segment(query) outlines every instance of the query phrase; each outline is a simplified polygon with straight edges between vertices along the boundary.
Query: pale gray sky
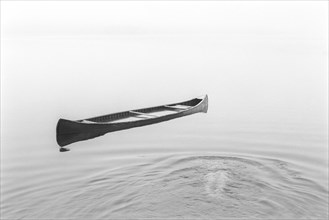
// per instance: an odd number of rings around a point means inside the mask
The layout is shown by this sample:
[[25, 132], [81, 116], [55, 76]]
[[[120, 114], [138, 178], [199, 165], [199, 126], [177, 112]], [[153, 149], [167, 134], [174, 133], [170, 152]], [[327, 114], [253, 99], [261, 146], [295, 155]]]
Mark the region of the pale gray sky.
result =
[[[57, 119], [59, 115], [67, 115], [76, 118], [89, 117], [100, 114], [182, 100], [209, 93], [211, 104], [209, 114], [218, 107], [218, 115], [225, 118], [245, 118], [260, 117], [267, 119], [279, 118], [300, 121], [308, 120], [325, 121], [327, 112], [328, 67], [328, 1], [322, 1], [199, 1], [157, 1], [153, 2], [117, 1], [33, 1], [19, 2], [1, 1], [1, 99], [2, 116], [12, 122], [20, 110], [29, 108], [31, 102], [43, 106], [52, 106], [53, 117]], [[104, 103], [103, 98], [112, 101]]]
[[181, 34], [185, 33], [192, 34], [215, 34], [230, 35], [234, 34], [263, 35], [292, 35], [293, 37], [327, 39], [327, 20], [328, 3], [324, 1], [248, 1], [244, 2], [238, 1], [181, 1], [177, 2], [171, 1], [140, 2], [128, 1], [83, 1], [79, 2], [73, 1], [68, 2], [60, 1], [43, 2], [39, 1], [15, 2], [3, 1], [1, 11], [2, 16], [1, 23], [4, 36], [12, 34], [20, 35], [24, 34], [45, 35], [100, 34]]

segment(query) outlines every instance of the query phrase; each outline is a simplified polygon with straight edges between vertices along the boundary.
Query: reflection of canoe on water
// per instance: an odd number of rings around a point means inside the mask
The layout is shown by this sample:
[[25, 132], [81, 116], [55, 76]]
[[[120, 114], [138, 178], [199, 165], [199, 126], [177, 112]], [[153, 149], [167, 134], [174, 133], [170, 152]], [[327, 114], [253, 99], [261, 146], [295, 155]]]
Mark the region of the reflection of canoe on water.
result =
[[189, 115], [200, 112], [206, 113], [208, 109], [208, 96], [206, 95], [201, 98], [195, 98], [187, 101], [165, 105], [122, 112], [101, 116], [80, 120], [73, 121], [64, 119], [59, 119], [57, 126], [57, 142], [61, 147], [75, 142], [89, 139], [101, 136], [107, 133], [126, 129], [148, 125], [165, 121]]

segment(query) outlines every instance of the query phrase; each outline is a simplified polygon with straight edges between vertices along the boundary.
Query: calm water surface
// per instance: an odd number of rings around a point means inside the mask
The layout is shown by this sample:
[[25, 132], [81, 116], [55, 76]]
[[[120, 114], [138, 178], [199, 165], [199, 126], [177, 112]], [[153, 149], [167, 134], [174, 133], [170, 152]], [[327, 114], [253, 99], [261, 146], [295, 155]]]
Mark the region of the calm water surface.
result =
[[[328, 155], [326, 51], [322, 41], [306, 38], [274, 36], [257, 37], [246, 35], [204, 35], [164, 35], [120, 35], [97, 37], [62, 36], [52, 37], [46, 36], [8, 37], [2, 40], [1, 119], [1, 218], [6, 219], [44, 219], [197, 218], [226, 219], [233, 218], [290, 219], [307, 218], [328, 219]], [[79, 119], [125, 110], [182, 101], [205, 94], [209, 94], [209, 110], [207, 114], [198, 114], [159, 124], [108, 134], [99, 138], [70, 145], [71, 151], [60, 153], [55, 140], [55, 129], [58, 118]]]
[[[59, 153], [54, 138], [46, 138], [33, 130], [30, 137], [19, 137], [12, 139], [4, 139], [2, 153], [2, 218], [72, 218], [76, 219], [85, 218], [91, 219], [108, 218], [233, 218], [237, 217], [262, 218], [325, 218], [328, 213], [328, 181], [327, 138], [323, 128], [309, 125], [263, 124], [243, 124], [216, 119], [217, 114], [214, 108], [207, 114], [200, 114], [157, 125], [109, 134], [97, 139], [71, 145], [71, 152]], [[39, 131], [48, 128], [40, 127]]]

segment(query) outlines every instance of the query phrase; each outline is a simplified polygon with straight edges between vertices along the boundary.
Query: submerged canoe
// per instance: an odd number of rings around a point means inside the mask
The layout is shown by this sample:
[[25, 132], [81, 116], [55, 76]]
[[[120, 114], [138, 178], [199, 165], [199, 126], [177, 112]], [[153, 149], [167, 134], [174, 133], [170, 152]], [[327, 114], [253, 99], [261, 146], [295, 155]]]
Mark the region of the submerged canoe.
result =
[[206, 95], [200, 98], [195, 98], [187, 101], [153, 107], [146, 108], [127, 111], [105, 115], [86, 119], [72, 121], [64, 119], [59, 119], [56, 130], [56, 136], [58, 145], [63, 146], [80, 141], [89, 139], [101, 136], [107, 133], [137, 127], [158, 123], [185, 116], [201, 112], [207, 113], [208, 107], [208, 96]]

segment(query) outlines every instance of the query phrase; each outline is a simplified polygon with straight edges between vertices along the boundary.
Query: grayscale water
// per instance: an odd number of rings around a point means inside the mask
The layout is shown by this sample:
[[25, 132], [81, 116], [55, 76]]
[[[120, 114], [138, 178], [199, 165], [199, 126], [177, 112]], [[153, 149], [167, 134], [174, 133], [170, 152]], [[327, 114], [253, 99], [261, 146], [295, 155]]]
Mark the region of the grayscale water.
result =
[[[138, 30], [128, 25], [121, 29], [116, 26], [97, 26], [90, 21], [95, 35], [80, 33], [73, 24], [80, 20], [65, 20], [74, 9], [82, 20], [85, 11], [90, 10], [100, 19], [115, 14], [117, 2], [102, 2], [76, 7], [75, 3], [62, 10], [61, 2], [42, 3], [38, 2], [20, 3], [2, 2], [2, 19], [1, 63], [1, 219], [112, 219], [161, 218], [227, 219], [231, 218], [254, 219], [328, 219], [328, 182], [327, 63], [326, 22], [321, 26], [318, 21], [328, 13], [316, 4], [310, 8], [307, 1], [299, 6], [308, 13], [297, 13], [293, 4], [284, 10], [262, 5], [264, 20], [256, 19], [260, 24], [253, 29], [255, 36], [242, 28], [248, 24], [250, 10], [259, 11], [253, 4], [238, 8], [243, 15], [230, 22], [241, 34], [229, 28], [220, 33], [211, 27], [219, 27], [228, 20], [218, 19], [209, 23], [202, 19], [219, 16], [218, 10], [227, 16], [237, 5], [219, 7], [216, 2], [208, 2], [195, 19], [208, 24], [204, 29], [189, 30], [165, 29]], [[204, 94], [209, 95], [209, 109], [207, 114], [197, 114], [158, 124], [108, 134], [102, 137], [69, 145], [70, 151], [61, 154], [54, 138], [58, 118], [81, 119], [126, 110], [184, 101]], [[153, 5], [152, 17], [167, 28], [176, 23], [173, 19], [168, 27], [164, 25], [165, 17], [157, 5]], [[277, 22], [279, 11], [284, 23], [272, 32], [256, 32]], [[169, 8], [180, 26], [186, 21], [179, 16], [183, 6]], [[24, 16], [32, 8], [43, 15], [47, 22], [35, 15]], [[47, 29], [49, 22], [54, 20], [60, 11], [59, 26], [54, 25]], [[127, 11], [146, 10], [136, 3]], [[318, 18], [302, 18], [311, 13], [318, 14]], [[46, 4], [53, 4], [56, 9], [50, 10]], [[311, 23], [295, 25], [306, 19]], [[37, 28], [41, 33], [30, 28], [33, 23]], [[138, 27], [139, 22], [150, 25], [137, 19], [134, 24]], [[146, 4], [169, 4], [173, 3], [159, 2]], [[114, 28], [114, 33], [104, 30]], [[182, 3], [194, 5], [198, 2]], [[111, 24], [114, 19], [105, 20]], [[245, 21], [240, 27], [238, 21]], [[101, 12], [98, 4], [103, 4]]]

